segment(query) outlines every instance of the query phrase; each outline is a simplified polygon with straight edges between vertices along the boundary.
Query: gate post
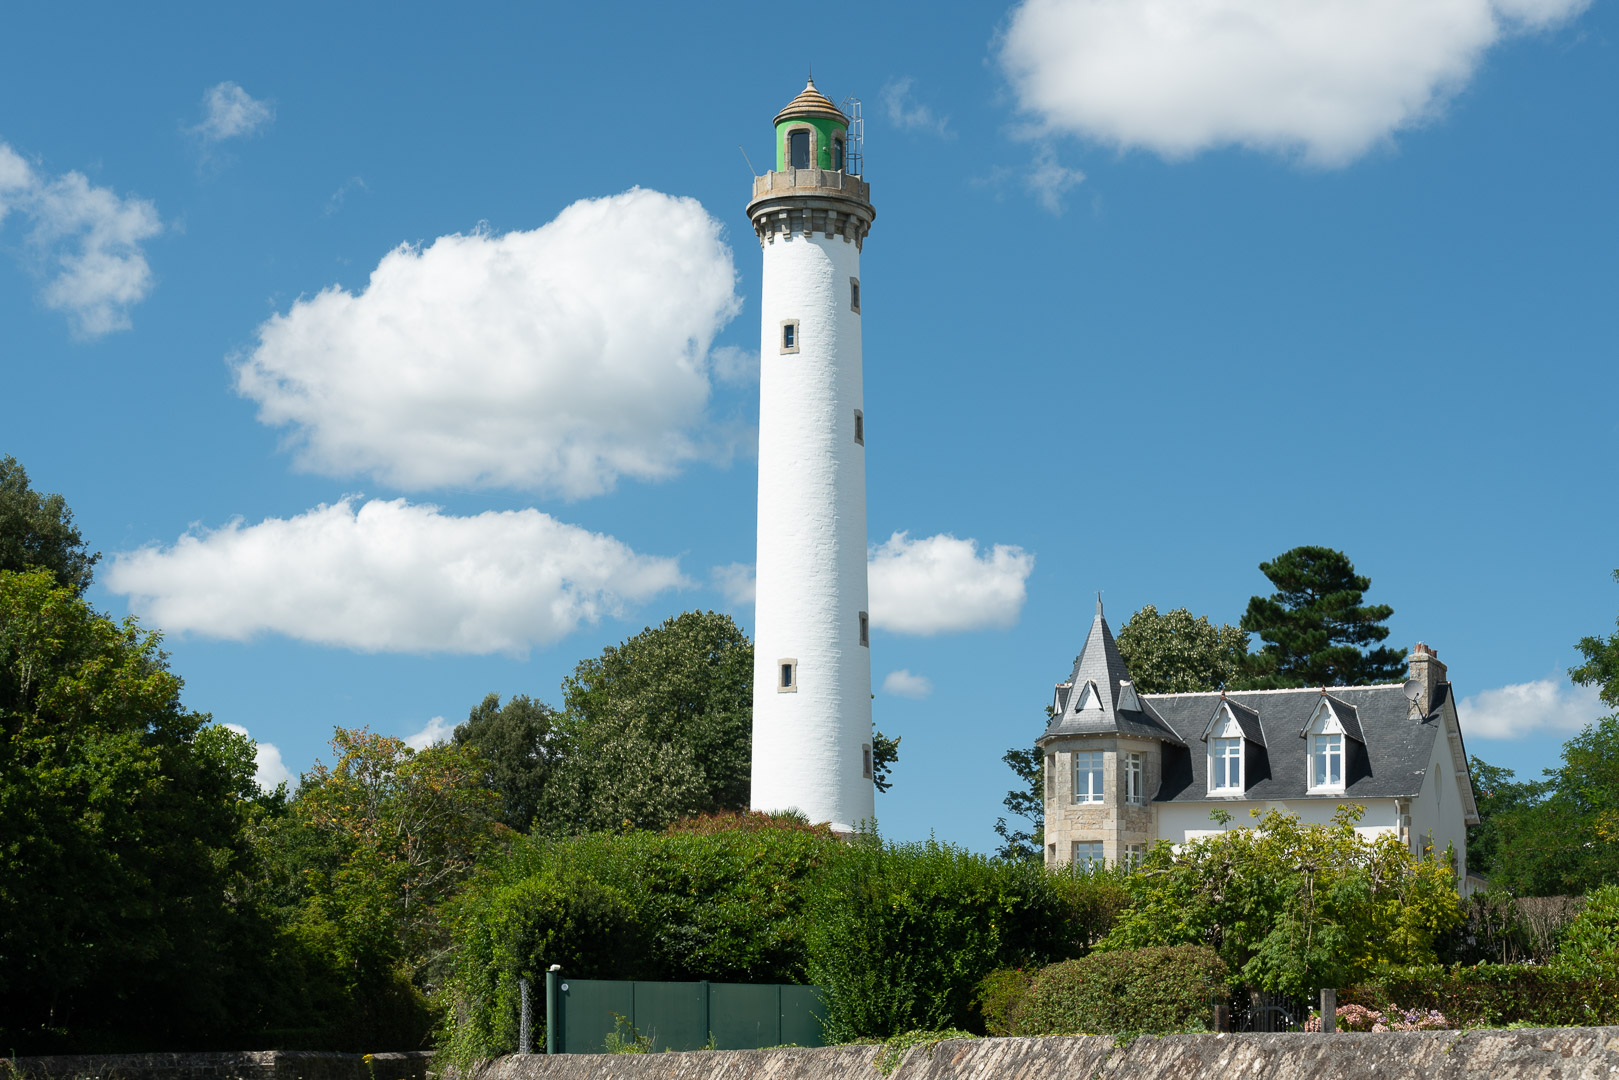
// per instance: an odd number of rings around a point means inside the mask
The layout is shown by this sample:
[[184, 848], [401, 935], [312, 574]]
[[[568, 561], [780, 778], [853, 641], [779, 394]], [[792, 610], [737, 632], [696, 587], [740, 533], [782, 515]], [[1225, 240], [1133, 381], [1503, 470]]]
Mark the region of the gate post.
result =
[[524, 976], [519, 978], [520, 1002], [518, 1053], [525, 1055], [532, 1054], [532, 1009], [530, 980]]
[[1336, 1031], [1336, 989], [1322, 989], [1320, 996], [1321, 1028], [1322, 1033], [1332, 1033]]
[[565, 1038], [563, 1029], [564, 1017], [564, 1007], [561, 988], [561, 964], [552, 964], [546, 973], [546, 1051], [547, 1055], [565, 1053]]
[[1249, 993], [1250, 1001], [1250, 1018], [1251, 1030], [1255, 1032], [1266, 1033], [1272, 1030], [1271, 1016], [1265, 1007], [1263, 995], [1259, 989], [1251, 989]]

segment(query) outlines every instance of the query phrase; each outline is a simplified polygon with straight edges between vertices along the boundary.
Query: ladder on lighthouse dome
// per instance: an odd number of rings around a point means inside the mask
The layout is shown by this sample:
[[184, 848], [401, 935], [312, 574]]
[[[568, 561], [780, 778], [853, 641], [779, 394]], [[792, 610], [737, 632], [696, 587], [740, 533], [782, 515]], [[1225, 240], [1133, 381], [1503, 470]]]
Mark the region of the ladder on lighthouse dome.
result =
[[848, 96], [841, 103], [841, 111], [848, 117], [847, 140], [845, 151], [845, 172], [857, 176], [863, 175], [863, 150], [864, 128], [861, 98]]

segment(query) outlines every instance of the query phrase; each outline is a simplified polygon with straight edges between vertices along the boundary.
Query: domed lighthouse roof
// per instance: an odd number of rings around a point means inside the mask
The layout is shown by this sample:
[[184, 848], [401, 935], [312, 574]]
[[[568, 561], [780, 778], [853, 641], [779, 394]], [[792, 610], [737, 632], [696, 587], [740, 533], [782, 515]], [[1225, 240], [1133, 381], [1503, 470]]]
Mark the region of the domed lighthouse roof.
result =
[[795, 119], [819, 118], [834, 120], [847, 128], [849, 122], [848, 117], [815, 87], [811, 77], [805, 88], [776, 115], [773, 123], [780, 125], [783, 121]]

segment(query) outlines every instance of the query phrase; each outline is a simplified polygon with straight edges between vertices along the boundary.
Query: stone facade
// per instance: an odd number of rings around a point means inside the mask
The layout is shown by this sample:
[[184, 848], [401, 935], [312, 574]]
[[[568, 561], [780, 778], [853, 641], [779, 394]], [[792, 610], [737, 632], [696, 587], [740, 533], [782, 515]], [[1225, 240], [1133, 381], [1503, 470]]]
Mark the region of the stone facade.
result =
[[[1048, 862], [1068, 861], [1075, 843], [1102, 842], [1107, 862], [1123, 861], [1134, 848], [1142, 852], [1158, 837], [1151, 799], [1160, 784], [1161, 762], [1157, 744], [1151, 740], [1121, 736], [1074, 736], [1052, 740], [1044, 746], [1048, 783], [1045, 826]], [[1075, 753], [1100, 751], [1104, 756], [1104, 790], [1101, 802], [1076, 802], [1075, 798]], [[1127, 797], [1126, 754], [1139, 754], [1142, 767], [1141, 801], [1131, 802]]]
[[[889, 1080], [979, 1080], [996, 1077], [1042, 1080], [1107, 1077], [1135, 1080], [1192, 1080], [1261, 1077], [1271, 1080], [1459, 1080], [1482, 1077], [1528, 1080], [1583, 1080], [1619, 1076], [1619, 1027], [1322, 1034], [1222, 1034], [1145, 1036], [1123, 1044], [1110, 1035], [956, 1040], [910, 1048]], [[510, 1056], [481, 1067], [469, 1080], [880, 1080], [874, 1063], [881, 1046], [840, 1046], [823, 1048], [626, 1055]]]

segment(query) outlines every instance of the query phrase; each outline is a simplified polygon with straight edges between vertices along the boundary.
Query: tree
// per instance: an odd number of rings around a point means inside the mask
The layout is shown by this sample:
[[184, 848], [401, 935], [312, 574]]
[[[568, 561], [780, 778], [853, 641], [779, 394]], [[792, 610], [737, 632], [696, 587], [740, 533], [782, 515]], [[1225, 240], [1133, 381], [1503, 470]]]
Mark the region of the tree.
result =
[[232, 1042], [253, 1026], [274, 958], [271, 934], [239, 887], [253, 855], [243, 829], [257, 798], [252, 743], [181, 704], [182, 681], [169, 670], [157, 633], [97, 614], [76, 594], [83, 578], [64, 586], [50, 569], [0, 572], [0, 867], [0, 1045], [24, 1051], [205, 1048]]
[[[1619, 708], [1619, 633], [1606, 638], [1599, 635], [1593, 635], [1582, 638], [1576, 646], [1585, 657], [1586, 663], [1570, 669], [1570, 677], [1577, 685], [1598, 686], [1601, 700], [1610, 707]], [[1619, 582], [1619, 568], [1613, 572], [1614, 579]]]
[[500, 818], [509, 828], [526, 833], [537, 819], [551, 814], [547, 801], [555, 795], [549, 785], [562, 764], [565, 746], [555, 711], [549, 705], [520, 694], [502, 705], [498, 694], [491, 693], [472, 709], [466, 722], [456, 727], [452, 737], [455, 744], [476, 751], [485, 768], [488, 781], [501, 800]]
[[12, 456], [0, 457], [0, 570], [22, 571], [40, 567], [51, 572], [57, 584], [72, 591], [75, 596], [81, 595], [91, 582], [93, 565], [100, 559], [99, 553], [90, 553], [73, 521], [73, 514], [60, 494], [43, 495], [31, 489], [26, 471]]
[[1471, 757], [1470, 766], [1480, 823], [1470, 829], [1467, 846], [1467, 870], [1488, 876], [1501, 859], [1501, 832], [1504, 820], [1515, 814], [1534, 808], [1554, 785], [1549, 781], [1515, 781], [1513, 770], [1490, 765], [1476, 757]]
[[1120, 915], [1099, 950], [1187, 944], [1208, 944], [1248, 984], [1301, 996], [1324, 986], [1345, 986], [1365, 978], [1378, 963], [1419, 964], [1436, 962], [1435, 942], [1462, 919], [1453, 873], [1445, 859], [1414, 860], [1398, 838], [1387, 834], [1368, 839], [1355, 830], [1363, 808], [1344, 805], [1329, 825], [1302, 826], [1294, 817], [1272, 810], [1253, 828], [1234, 828], [1175, 847], [1160, 842], [1148, 855], [1141, 871], [1126, 880], [1135, 903]]
[[1240, 674], [1247, 657], [1248, 636], [1242, 629], [1225, 624], [1215, 627], [1206, 616], [1193, 616], [1187, 608], [1178, 608], [1161, 615], [1154, 605], [1147, 605], [1136, 612], [1117, 634], [1116, 644], [1137, 690], [1144, 693], [1181, 693], [1227, 689]]
[[328, 1022], [347, 1050], [387, 1041], [415, 1048], [431, 1029], [425, 998], [444, 976], [448, 938], [442, 908], [498, 839], [499, 796], [487, 785], [480, 760], [466, 747], [443, 743], [416, 752], [399, 739], [338, 727], [330, 744], [337, 757], [330, 766], [318, 761], [262, 841], [271, 892], [276, 893], [301, 945], [328, 965], [339, 985]]
[[1394, 610], [1386, 605], [1362, 605], [1363, 594], [1370, 586], [1370, 578], [1356, 574], [1352, 563], [1343, 553], [1324, 547], [1301, 545], [1258, 567], [1278, 589], [1269, 597], [1252, 596], [1240, 627], [1265, 642], [1258, 652], [1249, 655], [1240, 687], [1246, 690], [1307, 686], [1360, 685], [1401, 680], [1406, 672], [1402, 651], [1386, 646], [1367, 648], [1390, 636], [1385, 623]]
[[1042, 756], [1037, 748], [1010, 748], [1001, 758], [1022, 781], [1022, 785], [1008, 792], [1002, 804], [1017, 818], [1027, 822], [1027, 827], [1013, 830], [1004, 816], [998, 819], [993, 829], [1003, 842], [997, 853], [1002, 858], [1021, 860], [1043, 859], [1044, 835], [1044, 765]]
[[890, 738], [886, 736], [879, 730], [874, 730], [872, 747], [873, 761], [873, 782], [878, 793], [884, 793], [892, 788], [891, 773], [898, 760], [901, 736]]
[[727, 614], [688, 611], [580, 663], [563, 684], [565, 711], [562, 721], [567, 745], [556, 814], [547, 824], [548, 831], [570, 833], [631, 826], [659, 830], [681, 816], [747, 808], [750, 790], [753, 646]]

